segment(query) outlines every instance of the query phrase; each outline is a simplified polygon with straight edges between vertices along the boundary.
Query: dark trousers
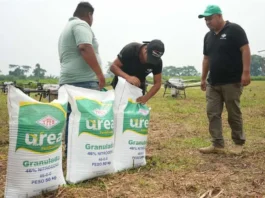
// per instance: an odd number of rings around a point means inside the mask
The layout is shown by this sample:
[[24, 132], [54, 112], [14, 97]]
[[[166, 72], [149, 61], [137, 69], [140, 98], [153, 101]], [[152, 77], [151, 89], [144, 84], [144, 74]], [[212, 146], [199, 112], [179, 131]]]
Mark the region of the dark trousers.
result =
[[224, 141], [222, 131], [222, 115], [224, 104], [225, 104], [228, 114], [228, 122], [230, 126], [232, 133], [232, 138], [235, 144], [239, 145], [243, 145], [245, 142], [245, 136], [243, 130], [242, 114], [240, 108], [240, 98], [243, 91], [243, 86], [239, 83], [234, 84], [229, 84], [217, 86], [207, 85], [206, 91], [207, 105], [207, 114], [209, 122], [209, 129], [212, 139], [213, 146], [218, 147], [224, 147]]

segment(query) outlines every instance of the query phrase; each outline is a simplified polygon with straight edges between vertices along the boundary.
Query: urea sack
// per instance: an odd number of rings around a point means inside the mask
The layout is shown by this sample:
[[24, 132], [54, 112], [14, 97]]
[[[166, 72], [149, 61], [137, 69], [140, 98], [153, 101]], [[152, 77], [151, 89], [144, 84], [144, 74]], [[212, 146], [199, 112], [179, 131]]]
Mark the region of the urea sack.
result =
[[113, 130], [113, 111], [114, 91], [110, 90], [105, 92], [83, 88], [76, 87], [68, 85], [64, 85], [68, 93], [72, 111], [69, 118], [68, 138], [67, 169], [66, 180], [70, 183], [75, 183], [93, 178], [99, 176], [109, 174], [114, 172], [112, 156], [113, 156], [114, 141]]
[[124, 79], [119, 77], [117, 85], [115, 89], [114, 116], [115, 147], [114, 152], [114, 161], [115, 171], [119, 171], [133, 168], [146, 165], [145, 154], [147, 141], [148, 127], [150, 116], [150, 112], [149, 108], [145, 105], [137, 103], [136, 100], [138, 97], [142, 96], [142, 90], [139, 88], [134, 86], [129, 83]]
[[26, 95], [21, 91], [9, 84], [8, 91], [8, 103], [9, 125], [9, 145], [7, 169], [5, 193], [5, 197], [10, 198], [20, 198], [29, 197], [41, 194], [44, 191], [48, 191], [57, 189], [59, 185], [65, 184], [62, 168], [62, 135], [65, 129], [67, 100], [67, 95], [63, 87], [59, 91], [60, 98], [50, 103], [41, 103]]

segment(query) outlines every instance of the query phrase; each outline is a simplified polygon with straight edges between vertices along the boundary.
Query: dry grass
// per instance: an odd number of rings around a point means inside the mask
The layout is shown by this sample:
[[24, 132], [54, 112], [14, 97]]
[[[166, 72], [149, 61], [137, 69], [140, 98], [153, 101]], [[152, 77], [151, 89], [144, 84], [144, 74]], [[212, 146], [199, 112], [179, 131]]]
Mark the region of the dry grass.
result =
[[[243, 154], [239, 156], [230, 155], [229, 153], [220, 155], [213, 154], [209, 155], [203, 155], [198, 152], [199, 147], [210, 145], [210, 138], [208, 132], [208, 124], [205, 111], [205, 98], [204, 93], [197, 88], [190, 88], [186, 90], [187, 94], [187, 99], [176, 99], [169, 96], [163, 98], [163, 89], [148, 103], [152, 110], [147, 152], [148, 151], [147, 166], [98, 178], [75, 185], [68, 185], [58, 190], [38, 197], [110, 197], [116, 198], [159, 197], [198, 197], [209, 190], [213, 190], [213, 193], [223, 190], [220, 197], [260, 197], [265, 196], [265, 93], [265, 82], [253, 82], [250, 86], [245, 89], [242, 98], [242, 107], [244, 122], [244, 127], [246, 134], [247, 140]], [[0, 126], [0, 197], [3, 196], [4, 190], [6, 166], [8, 146], [8, 119], [6, 105], [6, 95], [0, 94], [1, 103]], [[224, 136], [228, 149], [232, 144], [230, 130], [227, 120], [227, 114], [225, 110], [223, 117]]]

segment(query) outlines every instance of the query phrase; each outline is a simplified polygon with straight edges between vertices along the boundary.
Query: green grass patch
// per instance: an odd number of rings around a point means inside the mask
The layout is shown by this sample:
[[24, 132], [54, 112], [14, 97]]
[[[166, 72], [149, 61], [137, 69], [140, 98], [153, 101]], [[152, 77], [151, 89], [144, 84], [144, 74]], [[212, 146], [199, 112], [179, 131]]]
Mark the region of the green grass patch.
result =
[[[239, 197], [261, 197], [265, 192], [265, 186], [263, 173], [265, 172], [265, 135], [264, 131], [265, 127], [265, 81], [255, 78], [249, 86], [245, 87], [241, 99], [241, 107], [246, 138], [245, 152], [240, 156], [222, 155], [203, 155], [198, 152], [198, 148], [208, 146], [211, 144], [208, 128], [208, 121], [206, 111], [206, 104], [205, 93], [198, 88], [187, 88], [186, 91], [187, 98], [172, 98], [169, 93], [163, 98], [164, 87], [146, 104], [151, 108], [151, 117], [148, 136], [147, 153], [148, 154], [146, 166], [125, 171], [93, 179], [77, 184], [70, 184], [52, 193], [44, 193], [41, 197], [130, 197], [200, 197], [199, 195], [216, 186], [224, 189], [223, 197], [232, 197], [236, 195]], [[4, 193], [9, 134], [8, 127], [7, 95], [0, 93], [0, 191], [0, 197]], [[227, 113], [224, 107], [223, 117], [223, 134], [228, 148], [233, 144], [231, 137], [231, 130], [227, 121]]]

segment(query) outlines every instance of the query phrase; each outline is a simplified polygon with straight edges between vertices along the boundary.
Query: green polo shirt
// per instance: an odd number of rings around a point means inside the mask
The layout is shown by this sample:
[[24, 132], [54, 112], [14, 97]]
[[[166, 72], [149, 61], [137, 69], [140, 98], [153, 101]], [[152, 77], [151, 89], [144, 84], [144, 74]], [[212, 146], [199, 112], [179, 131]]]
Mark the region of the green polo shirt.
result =
[[100, 57], [98, 51], [98, 43], [92, 30], [90, 26], [84, 21], [76, 17], [72, 17], [67, 24], [61, 34], [59, 40], [58, 47], [61, 69], [60, 73], [59, 84], [75, 83], [79, 82], [92, 81], [97, 81], [97, 77], [89, 65], [85, 61], [82, 56], [78, 48], [79, 44], [91, 44], [93, 47], [97, 58], [100, 65], [101, 63]]

